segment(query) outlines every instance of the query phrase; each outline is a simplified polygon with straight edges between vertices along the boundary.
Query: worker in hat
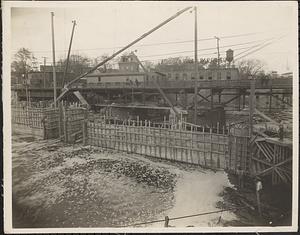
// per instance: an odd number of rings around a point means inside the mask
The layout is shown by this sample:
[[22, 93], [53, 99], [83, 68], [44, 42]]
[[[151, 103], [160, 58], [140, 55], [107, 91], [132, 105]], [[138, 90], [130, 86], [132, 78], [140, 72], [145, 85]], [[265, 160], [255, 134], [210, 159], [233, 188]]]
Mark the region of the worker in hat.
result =
[[261, 196], [261, 192], [263, 187], [262, 184], [260, 177], [256, 176], [255, 178], [256, 194], [257, 199], [258, 211], [260, 216], [262, 215], [261, 210], [260, 200]]

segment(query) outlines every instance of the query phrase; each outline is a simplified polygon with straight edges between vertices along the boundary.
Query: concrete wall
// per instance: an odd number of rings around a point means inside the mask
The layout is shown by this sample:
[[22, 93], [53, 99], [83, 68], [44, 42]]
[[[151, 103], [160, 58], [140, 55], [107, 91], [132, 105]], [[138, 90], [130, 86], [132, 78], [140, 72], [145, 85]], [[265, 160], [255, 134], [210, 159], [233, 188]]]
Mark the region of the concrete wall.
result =
[[152, 121], [161, 122], [164, 120], [164, 115], [166, 118], [166, 120], [168, 120], [170, 112], [169, 110], [142, 109], [136, 108], [137, 109], [129, 108], [117, 108], [114, 107], [106, 109], [104, 108], [100, 111], [102, 114], [111, 115], [111, 117], [119, 119], [124, 120], [131, 118], [132, 119], [136, 119], [138, 115], [140, 120], [148, 120]]
[[223, 108], [215, 108], [212, 110], [198, 110], [197, 122], [195, 123], [194, 122], [194, 110], [189, 110], [187, 118], [187, 122], [194, 123], [194, 124], [204, 126], [217, 126], [217, 123], [219, 123], [219, 126], [222, 127], [225, 125], [225, 112]]

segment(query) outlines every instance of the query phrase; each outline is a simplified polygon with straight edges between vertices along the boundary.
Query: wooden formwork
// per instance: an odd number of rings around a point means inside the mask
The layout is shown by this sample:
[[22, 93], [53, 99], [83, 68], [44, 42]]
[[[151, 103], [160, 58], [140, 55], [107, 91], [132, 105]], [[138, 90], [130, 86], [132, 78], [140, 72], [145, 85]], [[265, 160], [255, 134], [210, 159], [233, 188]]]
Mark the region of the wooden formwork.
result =
[[280, 140], [277, 138], [257, 138], [251, 145], [252, 150], [251, 159], [251, 173], [254, 175], [263, 177], [270, 176], [272, 180], [272, 185], [283, 183], [290, 184], [292, 181], [292, 144], [290, 140]]
[[36, 136], [44, 137], [44, 139], [55, 138], [57, 137], [57, 132], [58, 128], [57, 123], [58, 114], [58, 110], [53, 108], [37, 108], [25, 106], [12, 106], [11, 110], [11, 114], [12, 124], [13, 131], [23, 133], [30, 133]]
[[82, 138], [82, 123], [87, 117], [87, 109], [80, 107], [76, 106], [72, 107], [68, 107], [61, 102], [57, 108], [37, 108], [25, 106], [12, 106], [12, 119], [13, 129], [21, 132], [28, 133], [42, 137], [45, 139], [56, 138], [60, 138], [66, 142], [70, 143], [74, 143], [78, 138]]
[[67, 143], [73, 143], [77, 140], [82, 138], [82, 125], [83, 121], [87, 119], [87, 110], [86, 108], [78, 107], [67, 107], [60, 104], [59, 107], [59, 116], [58, 118], [59, 122], [58, 127], [59, 125], [59, 135], [62, 140]]
[[247, 136], [240, 136], [229, 134], [228, 137], [228, 152], [226, 160], [226, 169], [230, 171], [230, 172], [237, 173], [237, 169], [240, 167], [243, 171], [249, 172], [250, 163], [249, 154], [249, 137]]
[[[83, 128], [83, 137], [84, 143], [111, 149], [155, 157], [159, 158], [200, 165], [206, 167], [216, 169], [228, 169], [228, 161], [229, 155], [234, 153], [236, 163], [229, 167], [235, 166], [234, 171], [243, 162], [241, 158], [247, 158], [247, 151], [244, 150], [244, 146], [240, 147], [233, 147], [229, 145], [229, 139], [228, 135], [224, 134], [213, 133], [211, 128], [209, 132], [201, 131], [196, 131], [196, 127], [189, 130], [182, 128], [173, 129], [170, 125], [170, 128], [160, 127], [152, 127], [150, 121], [141, 121], [129, 120], [121, 124], [112, 121], [95, 123], [90, 121], [85, 121]], [[230, 145], [240, 145], [242, 142], [235, 142]], [[235, 137], [234, 140], [239, 140], [241, 137]], [[242, 166], [246, 167], [246, 163]], [[241, 160], [238, 163], [237, 159]]]

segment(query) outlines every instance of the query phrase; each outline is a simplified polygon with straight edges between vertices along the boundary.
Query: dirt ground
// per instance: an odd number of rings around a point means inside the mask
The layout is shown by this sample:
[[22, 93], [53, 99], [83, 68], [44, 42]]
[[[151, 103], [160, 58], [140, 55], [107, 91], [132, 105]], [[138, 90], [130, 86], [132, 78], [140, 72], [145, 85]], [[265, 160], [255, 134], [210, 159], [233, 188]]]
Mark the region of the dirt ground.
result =
[[[13, 186], [13, 227], [18, 228], [98, 227], [108, 227], [129, 226], [136, 223], [162, 219], [167, 215], [171, 218], [182, 216], [231, 208], [235, 206], [242, 207], [235, 195], [237, 191], [225, 172], [216, 172], [195, 166], [151, 158], [81, 145], [67, 145], [55, 140], [37, 140], [30, 136], [18, 135], [14, 134], [12, 138], [13, 150], [12, 160]], [[235, 226], [262, 223], [256, 219], [258, 213], [248, 208], [242, 212], [230, 211], [203, 216], [170, 221], [170, 226], [178, 227], [195, 226]], [[164, 222], [140, 225], [146, 227], [163, 227]]]

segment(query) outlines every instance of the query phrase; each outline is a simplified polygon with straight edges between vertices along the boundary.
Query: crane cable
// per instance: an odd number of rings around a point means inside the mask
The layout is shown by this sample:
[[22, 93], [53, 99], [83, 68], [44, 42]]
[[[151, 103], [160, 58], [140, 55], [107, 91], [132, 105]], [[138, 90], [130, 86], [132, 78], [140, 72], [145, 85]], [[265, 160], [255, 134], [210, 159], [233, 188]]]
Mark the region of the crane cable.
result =
[[286, 35], [282, 36], [281, 37], [274, 40], [265, 44], [254, 50], [249, 52], [246, 54], [237, 58], [236, 60], [235, 58], [235, 61], [239, 60], [258, 51], [266, 47], [267, 46], [268, 46], [276, 42], [277, 41], [281, 40], [282, 38], [286, 36]]

